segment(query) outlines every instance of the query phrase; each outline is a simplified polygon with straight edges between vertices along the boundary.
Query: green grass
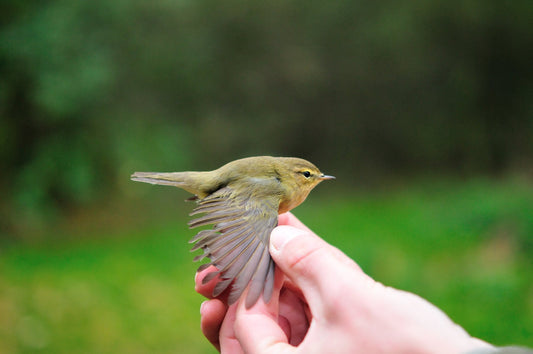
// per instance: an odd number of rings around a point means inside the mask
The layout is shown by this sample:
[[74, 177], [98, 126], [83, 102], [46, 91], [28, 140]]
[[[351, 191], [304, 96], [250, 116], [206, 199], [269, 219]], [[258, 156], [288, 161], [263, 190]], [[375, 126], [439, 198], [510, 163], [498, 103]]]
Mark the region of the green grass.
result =
[[[528, 183], [519, 180], [491, 181], [482, 179], [464, 182], [419, 183], [376, 193], [355, 193], [347, 198], [318, 193], [293, 212], [325, 239], [357, 261], [367, 273], [385, 284], [417, 293], [437, 305], [473, 335], [498, 345], [519, 344], [533, 347], [533, 190]], [[174, 220], [131, 232], [122, 231], [93, 237], [50, 238], [49, 243], [36, 245], [10, 244], [0, 252], [0, 352], [42, 353], [209, 353], [214, 351], [201, 334], [199, 327], [199, 308], [202, 298], [193, 291], [193, 277], [195, 270], [187, 241], [194, 233], [185, 227], [185, 214]]]
[[11, 247], [3, 252], [0, 281], [0, 352], [36, 352], [40, 350], [53, 353], [92, 352], [128, 352], [132, 353], [163, 352], [203, 353], [210, 352], [210, 348], [200, 335], [199, 324], [199, 305], [203, 299], [193, 291], [195, 267], [187, 250], [186, 235], [180, 236], [178, 230], [186, 234], [186, 228], [181, 225], [170, 224], [163, 228], [155, 228], [124, 237], [90, 240], [28, 248]]

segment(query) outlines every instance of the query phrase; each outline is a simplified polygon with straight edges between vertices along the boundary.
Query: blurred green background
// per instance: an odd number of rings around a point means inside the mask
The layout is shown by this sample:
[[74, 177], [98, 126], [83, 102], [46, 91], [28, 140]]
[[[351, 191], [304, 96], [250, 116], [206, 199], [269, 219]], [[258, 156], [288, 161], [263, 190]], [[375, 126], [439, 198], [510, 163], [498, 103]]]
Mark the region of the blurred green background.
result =
[[338, 180], [322, 184], [294, 213], [306, 224], [358, 262], [366, 272], [383, 283], [419, 294], [438, 306], [473, 335], [498, 345], [517, 344], [533, 346], [533, 33], [533, 2], [526, 0], [492, 2], [480, 1], [269, 1], [131, 1], [2, 0], [0, 10], [0, 353], [147, 352], [212, 353], [199, 328], [199, 306], [203, 299], [193, 289], [194, 266], [187, 241], [195, 233], [186, 227], [187, 215], [193, 205], [182, 202], [188, 194], [176, 189], [130, 183], [132, 171], [211, 170], [236, 158], [261, 154], [306, 157]]

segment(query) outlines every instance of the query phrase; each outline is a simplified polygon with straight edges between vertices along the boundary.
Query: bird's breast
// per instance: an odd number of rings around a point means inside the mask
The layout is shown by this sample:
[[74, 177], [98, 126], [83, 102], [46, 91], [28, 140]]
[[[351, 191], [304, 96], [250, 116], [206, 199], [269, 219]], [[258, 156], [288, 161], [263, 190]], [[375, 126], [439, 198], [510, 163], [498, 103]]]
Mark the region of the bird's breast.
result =
[[306, 198], [308, 193], [297, 185], [296, 184], [290, 185], [285, 184], [283, 190], [282, 197], [280, 201], [279, 209], [278, 213], [281, 214], [289, 211], [293, 209], [302, 203]]

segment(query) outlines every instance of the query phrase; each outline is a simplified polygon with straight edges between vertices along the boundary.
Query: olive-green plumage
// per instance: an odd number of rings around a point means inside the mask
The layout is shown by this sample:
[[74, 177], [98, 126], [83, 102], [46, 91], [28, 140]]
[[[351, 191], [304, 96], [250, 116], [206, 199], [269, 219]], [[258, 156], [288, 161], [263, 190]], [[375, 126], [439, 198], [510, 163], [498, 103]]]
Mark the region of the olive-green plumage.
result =
[[219, 280], [213, 292], [213, 296], [218, 296], [231, 285], [228, 300], [229, 304], [233, 304], [250, 284], [245, 306], [252, 307], [263, 292], [264, 301], [268, 302], [272, 294], [274, 279], [274, 264], [268, 252], [270, 233], [277, 224], [277, 215], [289, 211], [303, 202], [311, 190], [320, 182], [334, 177], [322, 174], [318, 168], [306, 160], [295, 158], [260, 156], [235, 160], [213, 171], [161, 173], [153, 172], [136, 172], [130, 178], [135, 181], [179, 187], [195, 195], [198, 205], [190, 215], [203, 214], [189, 223], [190, 228], [213, 224], [213, 229], [200, 231], [190, 242], [195, 244], [192, 250], [203, 249], [204, 253], [196, 257], [195, 261], [207, 257], [211, 262], [201, 265], [199, 271], [213, 264], [218, 270], [207, 275], [204, 279], [204, 284], [219, 275]]

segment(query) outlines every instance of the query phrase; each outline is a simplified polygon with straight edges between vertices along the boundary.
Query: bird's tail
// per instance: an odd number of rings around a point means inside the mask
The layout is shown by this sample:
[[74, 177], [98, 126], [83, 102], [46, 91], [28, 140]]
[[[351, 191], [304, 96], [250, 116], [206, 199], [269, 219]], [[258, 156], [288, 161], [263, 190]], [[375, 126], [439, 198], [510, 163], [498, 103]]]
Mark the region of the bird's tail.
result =
[[131, 175], [131, 180], [135, 181], [148, 183], [153, 184], [174, 186], [183, 188], [186, 183], [185, 181], [186, 173], [180, 172], [165, 173], [153, 172], [136, 172]]

